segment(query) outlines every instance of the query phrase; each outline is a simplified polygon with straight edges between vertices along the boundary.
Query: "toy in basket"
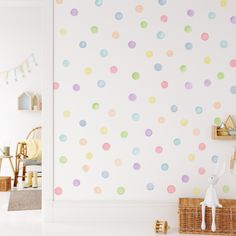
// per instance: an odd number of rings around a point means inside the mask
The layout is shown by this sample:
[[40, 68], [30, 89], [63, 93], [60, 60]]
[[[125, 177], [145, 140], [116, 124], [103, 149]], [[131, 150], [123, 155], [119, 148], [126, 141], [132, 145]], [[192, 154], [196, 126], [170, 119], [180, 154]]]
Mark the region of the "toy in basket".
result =
[[167, 221], [162, 221], [156, 220], [155, 225], [155, 232], [158, 233], [162, 233], [166, 234], [169, 228], [170, 228]]
[[222, 206], [219, 202], [215, 187], [219, 179], [225, 172], [225, 169], [226, 165], [224, 160], [224, 162], [221, 170], [219, 170], [219, 165], [216, 167], [218, 167], [215, 172], [215, 174], [213, 174], [209, 177], [208, 181], [210, 184], [210, 186], [208, 188], [203, 202], [199, 203], [202, 207], [202, 218], [201, 229], [204, 230], [206, 229], [205, 216], [205, 208], [207, 207], [211, 207], [212, 209], [212, 223], [211, 228], [212, 232], [215, 232], [216, 230], [215, 215], [216, 217], [216, 208], [218, 207], [222, 208]]

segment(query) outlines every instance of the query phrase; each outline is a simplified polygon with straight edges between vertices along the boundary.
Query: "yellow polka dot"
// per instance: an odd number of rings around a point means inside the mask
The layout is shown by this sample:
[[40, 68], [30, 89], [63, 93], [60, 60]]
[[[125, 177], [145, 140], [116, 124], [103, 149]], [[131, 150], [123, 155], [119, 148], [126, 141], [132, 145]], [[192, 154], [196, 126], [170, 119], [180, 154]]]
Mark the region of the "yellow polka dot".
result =
[[103, 134], [107, 134], [108, 133], [108, 129], [105, 127], [101, 127], [100, 129], [100, 133]]
[[194, 195], [199, 195], [200, 193], [200, 188], [198, 187], [194, 187], [193, 191]]
[[88, 165], [84, 165], [83, 164], [82, 169], [84, 172], [87, 172], [91, 169], [90, 168]]
[[187, 126], [188, 124], [188, 120], [184, 119], [183, 118], [180, 122], [181, 126]]
[[94, 188], [94, 192], [97, 194], [101, 194], [102, 192], [102, 191], [101, 187], [97, 186]]
[[89, 152], [86, 154], [86, 158], [89, 160], [91, 160], [93, 157], [93, 153]]
[[221, 7], [226, 7], [227, 5], [227, 0], [221, 0], [220, 3]]
[[87, 144], [87, 140], [85, 138], [81, 138], [83, 139], [80, 139], [79, 143], [80, 141], [80, 145], [85, 146]]
[[118, 158], [117, 160], [116, 158], [114, 162], [116, 166], [121, 166], [122, 164], [122, 160]]
[[87, 75], [91, 75], [92, 73], [92, 68], [88, 67], [84, 69], [84, 73]]
[[206, 64], [210, 64], [211, 62], [211, 58], [208, 56], [204, 58], [204, 63]]
[[171, 50], [167, 50], [166, 54], [169, 58], [170, 57], [174, 56], [174, 52]]
[[61, 28], [59, 31], [59, 32], [61, 36], [65, 36], [69, 33], [68, 32], [66, 28]]
[[63, 116], [66, 118], [69, 118], [71, 115], [70, 111], [67, 110], [63, 112]]
[[156, 98], [154, 96], [150, 96], [148, 99], [148, 102], [151, 104], [155, 104], [156, 102]]
[[194, 161], [196, 158], [194, 154], [189, 154], [188, 157], [189, 162], [190, 161]]
[[153, 56], [153, 52], [151, 51], [147, 51], [145, 54], [147, 58], [152, 58]]

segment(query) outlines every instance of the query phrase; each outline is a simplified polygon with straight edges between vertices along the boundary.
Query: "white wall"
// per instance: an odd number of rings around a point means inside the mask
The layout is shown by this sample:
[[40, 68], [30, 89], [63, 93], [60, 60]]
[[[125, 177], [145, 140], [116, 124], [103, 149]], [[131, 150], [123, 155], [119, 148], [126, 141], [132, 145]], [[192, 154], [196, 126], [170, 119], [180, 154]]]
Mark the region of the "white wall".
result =
[[[4, 83], [2, 76], [0, 80], [0, 105], [1, 109], [0, 116], [0, 146], [7, 145], [11, 145], [11, 154], [15, 154], [15, 147], [17, 142], [25, 138], [29, 131], [36, 126], [41, 125], [41, 112], [35, 112], [17, 111], [17, 98], [22, 92], [27, 91], [41, 94], [42, 70], [42, 38], [42, 21], [40, 8], [34, 7], [28, 7], [24, 5], [17, 7], [12, 4], [8, 7], [6, 7], [7, 2], [9, 6], [10, 1], [2, 3], [0, 0], [0, 27], [1, 31], [0, 44], [0, 72], [10, 69], [16, 66], [20, 63], [33, 52], [39, 65], [37, 68], [30, 61], [31, 73], [26, 73], [26, 77], [22, 78], [18, 74], [18, 82], [15, 82], [11, 73], [9, 77], [9, 85]], [[10, 169], [9, 164], [7, 160], [4, 160], [2, 166], [2, 171], [1, 175], [10, 175]]]

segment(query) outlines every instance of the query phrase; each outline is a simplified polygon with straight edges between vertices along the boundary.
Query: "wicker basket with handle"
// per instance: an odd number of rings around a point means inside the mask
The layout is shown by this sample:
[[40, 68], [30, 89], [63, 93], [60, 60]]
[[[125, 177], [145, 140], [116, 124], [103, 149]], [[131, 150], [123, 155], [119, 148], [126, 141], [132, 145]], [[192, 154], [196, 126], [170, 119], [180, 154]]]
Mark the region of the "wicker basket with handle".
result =
[[220, 202], [223, 206], [223, 208], [216, 208], [216, 232], [212, 232], [211, 229], [212, 215], [211, 208], [206, 208], [205, 218], [206, 222], [206, 230], [201, 230], [201, 208], [200, 203], [204, 199], [196, 198], [179, 198], [179, 233], [194, 234], [200, 234], [223, 235], [236, 235], [236, 200], [230, 199], [221, 199]]

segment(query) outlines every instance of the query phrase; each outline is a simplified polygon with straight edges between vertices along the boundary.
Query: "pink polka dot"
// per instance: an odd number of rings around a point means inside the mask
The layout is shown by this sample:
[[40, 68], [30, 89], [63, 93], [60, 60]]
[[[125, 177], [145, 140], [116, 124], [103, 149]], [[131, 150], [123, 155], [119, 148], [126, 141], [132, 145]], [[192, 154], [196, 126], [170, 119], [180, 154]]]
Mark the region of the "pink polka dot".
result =
[[55, 90], [59, 89], [60, 86], [58, 82], [54, 82], [53, 85], [53, 89]]
[[176, 190], [175, 186], [173, 185], [169, 185], [167, 188], [167, 192], [171, 194], [175, 192]]
[[162, 15], [160, 18], [163, 23], [166, 23], [168, 21], [168, 17], [166, 15]]
[[209, 38], [209, 37], [208, 33], [203, 33], [201, 34], [201, 38], [203, 41], [207, 41]]
[[111, 66], [110, 68], [110, 72], [114, 74], [118, 72], [118, 68], [115, 66]]
[[201, 150], [202, 151], [206, 149], [206, 145], [204, 143], [200, 143], [198, 147], [200, 151]]
[[57, 187], [54, 189], [54, 193], [57, 195], [61, 195], [63, 192], [62, 188], [61, 187]]
[[168, 82], [166, 81], [162, 81], [161, 86], [161, 87], [165, 89], [166, 88], [168, 87]]
[[198, 173], [201, 175], [204, 175], [206, 171], [205, 168], [201, 167], [198, 169]]
[[232, 59], [230, 62], [230, 66], [232, 67], [236, 67], [236, 59]]
[[161, 146], [157, 146], [155, 149], [155, 152], [159, 154], [163, 152], [163, 148]]
[[104, 143], [102, 147], [104, 151], [108, 151], [110, 148], [111, 147], [109, 143]]

